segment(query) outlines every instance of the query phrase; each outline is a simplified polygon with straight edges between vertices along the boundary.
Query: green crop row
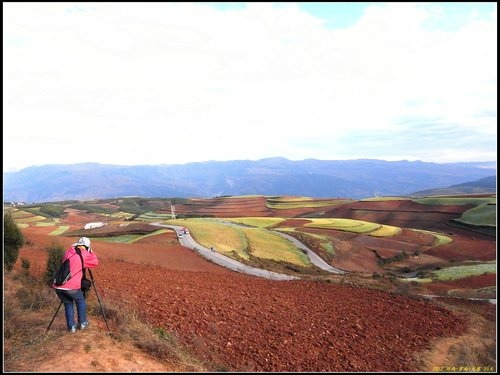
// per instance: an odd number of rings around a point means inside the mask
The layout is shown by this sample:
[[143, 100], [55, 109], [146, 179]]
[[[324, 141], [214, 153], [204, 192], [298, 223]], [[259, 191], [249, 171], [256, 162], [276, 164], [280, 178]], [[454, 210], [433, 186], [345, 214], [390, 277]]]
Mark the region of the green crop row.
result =
[[480, 263], [476, 264], [456, 266], [443, 268], [439, 270], [432, 271], [436, 278], [441, 281], [446, 280], [452, 280], [466, 277], [492, 273], [496, 274], [496, 261], [492, 261], [490, 262]]

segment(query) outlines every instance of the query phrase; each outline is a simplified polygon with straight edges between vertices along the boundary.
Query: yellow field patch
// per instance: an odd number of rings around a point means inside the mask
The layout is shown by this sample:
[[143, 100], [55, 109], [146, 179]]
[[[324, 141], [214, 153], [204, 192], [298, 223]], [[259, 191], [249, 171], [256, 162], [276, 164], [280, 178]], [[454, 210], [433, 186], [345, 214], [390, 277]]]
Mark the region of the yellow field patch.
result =
[[273, 260], [279, 262], [281, 261], [307, 267], [311, 265], [310, 259], [290, 242], [277, 234], [268, 231], [264, 229], [256, 228], [245, 228], [241, 230], [246, 236], [248, 240], [251, 255], [264, 259]]
[[49, 234], [49, 235], [54, 236], [60, 235], [61, 234], [68, 230], [71, 227], [64, 225], [62, 226], [60, 226], [54, 230], [50, 233]]
[[372, 232], [382, 227], [382, 224], [375, 223], [359, 220], [346, 219], [332, 218], [329, 219], [325, 218], [319, 219], [308, 219], [312, 222], [304, 225], [306, 227], [310, 227], [322, 229], [333, 229], [347, 231], [357, 233], [365, 233]]
[[165, 221], [169, 224], [185, 226], [189, 229], [189, 232], [193, 239], [201, 245], [208, 248], [214, 246], [218, 252], [227, 253], [227, 256], [234, 252], [244, 259], [249, 259], [247, 251], [248, 244], [246, 238], [237, 228], [226, 225], [211, 219], [190, 219], [188, 220], [180, 219]]
[[383, 237], [394, 236], [400, 234], [402, 230], [400, 227], [391, 226], [387, 225], [382, 225], [381, 227], [377, 229], [372, 232], [368, 233], [368, 235], [376, 237]]
[[46, 220], [47, 219], [43, 216], [35, 215], [37, 216], [26, 217], [18, 219], [16, 219], [16, 222], [26, 223], [30, 223], [40, 221]]
[[452, 242], [454, 240], [453, 239], [445, 235], [435, 232], [426, 230], [416, 229], [412, 229], [415, 231], [424, 233], [432, 235], [436, 238], [434, 244], [435, 247], [447, 244]]
[[271, 227], [280, 223], [287, 220], [283, 218], [267, 217], [242, 217], [240, 218], [228, 218], [224, 220], [246, 225], [262, 228], [266, 228]]

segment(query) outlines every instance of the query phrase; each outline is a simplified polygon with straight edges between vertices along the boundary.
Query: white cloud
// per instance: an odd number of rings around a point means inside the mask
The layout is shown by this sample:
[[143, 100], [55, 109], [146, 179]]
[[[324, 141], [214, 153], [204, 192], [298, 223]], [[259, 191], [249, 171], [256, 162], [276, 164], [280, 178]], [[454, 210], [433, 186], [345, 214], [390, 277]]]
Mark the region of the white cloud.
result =
[[[424, 22], [442, 17], [443, 10], [431, 5], [404, 3], [376, 4], [369, 7], [355, 25], [342, 29], [326, 29], [322, 20], [300, 10], [296, 3], [250, 3], [243, 9], [220, 11], [204, 3], [4, 3], [4, 143], [10, 150], [4, 154], [4, 169], [14, 165], [25, 166], [59, 158], [68, 138], [77, 134], [86, 134], [99, 151], [90, 155], [72, 155], [67, 160], [95, 161], [105, 163], [146, 164], [284, 156], [295, 160], [301, 158], [343, 158], [335, 151], [340, 141], [377, 129], [388, 134], [384, 155], [373, 153], [372, 158], [389, 158], [391, 154], [390, 132], [401, 128], [401, 117], [432, 118], [490, 136], [496, 135], [496, 117], [479, 116], [487, 112], [496, 112], [496, 6], [492, 20], [472, 17], [467, 25], [456, 31], [428, 30]], [[54, 142], [42, 153], [24, 153], [25, 161], [14, 152], [27, 143]], [[300, 148], [301, 141], [312, 135], [331, 145], [331, 151]], [[439, 150], [429, 150], [426, 157], [409, 144], [407, 159], [431, 159], [439, 157]], [[481, 154], [460, 154], [457, 158], [480, 159], [496, 150], [486, 150]], [[443, 150], [455, 141], [443, 140]]]

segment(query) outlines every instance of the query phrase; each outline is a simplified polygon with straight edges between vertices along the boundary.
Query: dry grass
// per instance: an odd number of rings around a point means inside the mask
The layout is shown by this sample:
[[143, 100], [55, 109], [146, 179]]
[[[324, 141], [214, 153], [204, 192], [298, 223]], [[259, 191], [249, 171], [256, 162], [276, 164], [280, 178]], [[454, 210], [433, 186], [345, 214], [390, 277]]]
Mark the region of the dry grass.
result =
[[[105, 305], [100, 303], [95, 296], [90, 295], [87, 299], [89, 317], [96, 317], [90, 321], [101, 324], [106, 320], [111, 332], [95, 327], [84, 334], [70, 334], [65, 331], [64, 306], [57, 310], [60, 303], [52, 289], [47, 287], [24, 271], [19, 272], [15, 270], [9, 273], [4, 273], [4, 372], [38, 372], [44, 370], [51, 372], [63, 372], [67, 369], [75, 371], [92, 372], [131, 372], [135, 365], [138, 372], [146, 371], [200, 372], [209, 371], [207, 365], [193, 356], [182, 345], [175, 336], [158, 327], [154, 329], [143, 322], [139, 314], [121, 302], [106, 301]], [[82, 355], [80, 359], [72, 359], [70, 363], [61, 359], [62, 353], [70, 353], [78, 348]], [[104, 321], [102, 311], [107, 316]]]
[[473, 302], [464, 302], [460, 300], [451, 300], [440, 299], [435, 302], [444, 307], [467, 317], [469, 322], [467, 331], [461, 336], [444, 338], [432, 346], [429, 350], [417, 354], [421, 370], [425, 372], [437, 371], [458, 372], [496, 372], [496, 309], [493, 305], [489, 306], [484, 302], [477, 303]]

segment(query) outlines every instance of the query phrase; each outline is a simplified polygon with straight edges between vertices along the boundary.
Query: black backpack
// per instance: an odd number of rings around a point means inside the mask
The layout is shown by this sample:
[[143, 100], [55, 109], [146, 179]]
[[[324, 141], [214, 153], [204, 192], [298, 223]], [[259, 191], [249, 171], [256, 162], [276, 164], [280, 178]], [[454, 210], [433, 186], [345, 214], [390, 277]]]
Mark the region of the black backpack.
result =
[[57, 286], [61, 286], [65, 284], [71, 277], [72, 275], [70, 271], [70, 262], [68, 257], [61, 265], [55, 274], [54, 277], [53, 283]]

